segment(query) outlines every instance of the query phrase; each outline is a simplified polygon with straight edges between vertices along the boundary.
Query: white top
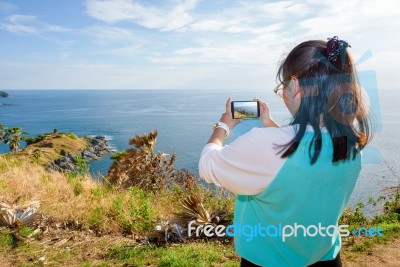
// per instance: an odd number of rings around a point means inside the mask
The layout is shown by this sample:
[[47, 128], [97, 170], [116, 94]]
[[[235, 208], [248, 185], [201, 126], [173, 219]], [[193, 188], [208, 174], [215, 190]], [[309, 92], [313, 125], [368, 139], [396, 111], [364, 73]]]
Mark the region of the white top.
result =
[[[295, 128], [299, 125], [291, 125], [282, 127], [254, 128], [249, 132], [239, 137], [228, 145], [222, 146], [211, 143], [206, 145], [203, 149], [198, 165], [200, 177], [209, 183], [213, 183], [218, 186], [222, 186], [231, 192], [242, 195], [255, 195], [261, 192], [270, 184], [285, 162], [286, 158], [283, 159], [277, 154], [280, 149], [275, 145], [281, 145], [289, 143], [294, 137], [296, 133]], [[307, 125], [306, 131], [313, 131], [312, 125]], [[322, 127], [321, 132], [327, 132], [326, 128]]]
[[234, 193], [244, 195], [254, 195], [263, 191], [272, 181], [287, 159], [283, 159], [277, 154], [280, 149], [275, 146], [286, 144], [292, 140], [295, 134], [294, 126], [287, 126], [278, 128], [274, 127], [264, 128], [254, 128], [249, 132], [239, 137], [234, 141], [228, 145], [222, 146], [211, 143], [206, 145], [202, 151], [199, 163], [199, 176], [209, 183], [213, 183], [223, 187]]

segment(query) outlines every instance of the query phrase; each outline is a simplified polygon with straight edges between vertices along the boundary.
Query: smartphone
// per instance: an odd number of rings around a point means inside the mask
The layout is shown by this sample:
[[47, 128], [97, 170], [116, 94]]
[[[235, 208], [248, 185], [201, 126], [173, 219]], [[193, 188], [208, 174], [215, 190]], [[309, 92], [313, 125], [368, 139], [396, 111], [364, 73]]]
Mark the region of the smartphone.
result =
[[259, 102], [257, 101], [232, 101], [231, 104], [231, 108], [232, 118], [235, 119], [245, 119], [256, 118], [260, 117], [260, 109]]

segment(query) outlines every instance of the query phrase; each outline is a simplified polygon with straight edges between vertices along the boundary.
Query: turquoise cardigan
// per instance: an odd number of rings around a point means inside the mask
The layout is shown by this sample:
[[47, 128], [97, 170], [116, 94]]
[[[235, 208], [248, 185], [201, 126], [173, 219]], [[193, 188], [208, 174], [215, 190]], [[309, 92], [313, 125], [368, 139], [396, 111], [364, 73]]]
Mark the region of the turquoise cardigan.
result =
[[[336, 257], [341, 247], [341, 240], [339, 232], [332, 227], [337, 224], [354, 188], [361, 169], [361, 157], [359, 153], [354, 160], [350, 160], [332, 163], [333, 146], [328, 132], [322, 133], [322, 149], [319, 157], [314, 165], [310, 165], [309, 146], [314, 132], [306, 132], [297, 150], [285, 162], [275, 178], [264, 191], [256, 195], [238, 195], [236, 200], [234, 218], [235, 231], [234, 236], [235, 249], [240, 256], [258, 265], [265, 266], [307, 266], [318, 261], [331, 260]], [[329, 234], [310, 236], [315, 234], [319, 223], [321, 228], [331, 226], [328, 230]], [[297, 236], [283, 236], [282, 229], [286, 225], [290, 225], [285, 228], [285, 233], [289, 234], [297, 224]], [[300, 226], [309, 227], [309, 235], [304, 236], [304, 229]]]

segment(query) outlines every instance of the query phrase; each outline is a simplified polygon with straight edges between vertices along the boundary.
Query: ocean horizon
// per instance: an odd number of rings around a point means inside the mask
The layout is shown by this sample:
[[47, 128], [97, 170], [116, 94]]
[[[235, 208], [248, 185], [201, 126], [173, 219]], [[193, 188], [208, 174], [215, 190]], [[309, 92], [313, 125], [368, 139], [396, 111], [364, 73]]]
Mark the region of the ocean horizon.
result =
[[[225, 108], [226, 100], [231, 97], [235, 100], [250, 100], [257, 96], [266, 101], [270, 108], [272, 116], [282, 125], [288, 124], [291, 118], [283, 103], [277, 99], [271, 90], [267, 91], [248, 90], [244, 91], [209, 90], [103, 90], [87, 89], [89, 90], [6, 90], [11, 96], [7, 98], [0, 98], [0, 122], [7, 127], [20, 127], [32, 136], [57, 130], [61, 132], [72, 132], [81, 136], [92, 136], [101, 135], [107, 138], [112, 148], [119, 151], [129, 147], [128, 142], [133, 135], [147, 133], [153, 130], [159, 130], [155, 152], [160, 151], [177, 156], [176, 166], [180, 168], [185, 167], [198, 176], [197, 164], [202, 149], [211, 134], [211, 126], [218, 121]], [[400, 92], [392, 90], [381, 90], [378, 95], [369, 100], [380, 109], [373, 112], [379, 124], [373, 141], [363, 153], [363, 168], [350, 202], [351, 207], [361, 201], [366, 202], [370, 198], [385, 194], [386, 188], [400, 185], [399, 177], [400, 165], [396, 148], [400, 146], [400, 141], [395, 135], [400, 129], [398, 118], [400, 113], [395, 100], [399, 98]], [[112, 162], [110, 154], [91, 164], [90, 169], [93, 176], [105, 175]], [[0, 143], [0, 153], [7, 153], [9, 149], [6, 145]]]

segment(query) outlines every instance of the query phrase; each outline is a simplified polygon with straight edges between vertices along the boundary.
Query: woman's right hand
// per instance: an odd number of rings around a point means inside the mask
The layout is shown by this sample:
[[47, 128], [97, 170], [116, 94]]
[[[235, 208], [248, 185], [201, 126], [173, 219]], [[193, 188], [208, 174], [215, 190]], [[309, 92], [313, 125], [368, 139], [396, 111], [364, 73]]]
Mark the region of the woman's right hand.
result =
[[269, 108], [267, 104], [259, 98], [256, 97], [255, 100], [259, 102], [260, 106], [260, 118], [264, 125], [264, 127], [280, 127], [271, 117]]

